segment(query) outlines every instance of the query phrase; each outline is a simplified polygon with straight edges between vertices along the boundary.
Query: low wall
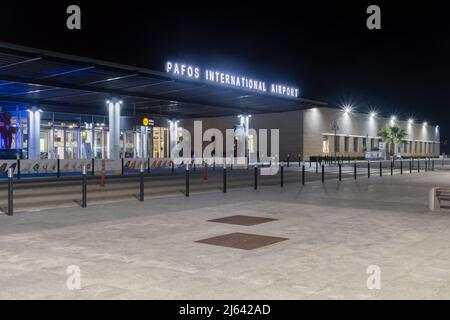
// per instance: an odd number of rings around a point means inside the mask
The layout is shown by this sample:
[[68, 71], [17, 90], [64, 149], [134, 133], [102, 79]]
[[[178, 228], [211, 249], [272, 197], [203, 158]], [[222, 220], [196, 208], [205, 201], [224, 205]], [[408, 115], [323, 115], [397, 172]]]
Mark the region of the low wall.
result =
[[145, 158], [126, 158], [117, 160], [101, 159], [67, 160], [48, 159], [32, 160], [0, 160], [0, 177], [6, 178], [8, 169], [12, 167], [15, 177], [35, 177], [58, 176], [66, 176], [81, 175], [84, 164], [88, 175], [101, 175], [103, 171], [107, 175], [115, 175], [131, 173], [138, 173], [142, 164], [146, 173], [150, 167], [150, 171], [162, 172], [167, 171], [171, 171], [173, 166], [173, 170], [179, 170], [185, 167], [183, 164], [179, 165], [172, 165], [172, 160], [168, 158], [161, 159]]

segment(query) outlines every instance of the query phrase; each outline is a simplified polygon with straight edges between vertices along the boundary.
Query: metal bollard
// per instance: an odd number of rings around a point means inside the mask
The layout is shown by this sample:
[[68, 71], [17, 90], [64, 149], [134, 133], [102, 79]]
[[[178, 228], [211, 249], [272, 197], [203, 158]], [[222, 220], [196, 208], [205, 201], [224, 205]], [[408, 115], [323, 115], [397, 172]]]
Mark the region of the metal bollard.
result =
[[302, 168], [302, 185], [305, 185], [305, 166], [303, 163]]
[[342, 166], [343, 165], [339, 164], [339, 181], [342, 181]]
[[409, 166], [409, 171], [411, 175], [412, 173], [412, 159], [410, 159]]
[[429, 171], [428, 170], [428, 162], [429, 161], [425, 160], [425, 172]]
[[8, 171], [8, 210], [7, 214], [10, 216], [13, 216], [13, 174], [14, 176], [13, 168], [9, 168]]
[[227, 171], [226, 164], [224, 164], [223, 169], [223, 193], [227, 193]]
[[172, 161], [171, 164], [171, 173], [173, 174], [175, 169], [174, 166], [174, 161]]
[[400, 174], [403, 175], [403, 162], [401, 158], [400, 163]]
[[287, 167], [290, 167], [290, 154], [288, 154], [287, 157]]
[[124, 158], [121, 158], [121, 174], [123, 177], [124, 173]]
[[382, 161], [380, 161], [379, 166], [379, 174], [381, 178], [383, 173], [382, 166]]
[[281, 178], [280, 185], [282, 187], [284, 187], [284, 168], [283, 164], [280, 164], [280, 180]]
[[367, 172], [368, 174], [368, 178], [370, 178], [370, 161], [368, 161]]
[[418, 159], [418, 166], [417, 171], [419, 174], [420, 170], [420, 159]]
[[21, 163], [20, 159], [17, 159], [17, 179], [21, 180], [20, 179], [21, 175]]
[[318, 161], [316, 158], [316, 173], [318, 173]]
[[323, 163], [322, 165], [322, 183], [326, 182], [325, 181], [325, 167]]
[[87, 174], [86, 167], [85, 163], [82, 167], [82, 204], [82, 208], [86, 208], [87, 206]]
[[393, 175], [393, 167], [394, 161], [391, 161], [390, 166], [390, 171], [392, 177]]
[[358, 179], [357, 178], [357, 164], [355, 160], [354, 165], [354, 180]]
[[190, 188], [189, 184], [190, 174], [189, 164], [186, 164], [186, 175], [185, 192], [185, 196], [188, 197], [189, 197], [189, 186]]
[[94, 169], [95, 171], [95, 160], [96, 159], [92, 158], [91, 163], [91, 174], [93, 177], [95, 173]]
[[255, 165], [254, 170], [254, 190], [257, 190], [258, 188], [258, 169], [257, 165]]
[[142, 202], [144, 201], [144, 165], [145, 164], [141, 163], [140, 170], [140, 190], [139, 201]]
[[432, 171], [434, 171], [434, 159], [432, 159]]
[[58, 156], [57, 161], [57, 178], [61, 177], [60, 176], [60, 160]]
[[149, 176], [150, 172], [150, 158], [148, 158], [147, 161], [147, 173]]

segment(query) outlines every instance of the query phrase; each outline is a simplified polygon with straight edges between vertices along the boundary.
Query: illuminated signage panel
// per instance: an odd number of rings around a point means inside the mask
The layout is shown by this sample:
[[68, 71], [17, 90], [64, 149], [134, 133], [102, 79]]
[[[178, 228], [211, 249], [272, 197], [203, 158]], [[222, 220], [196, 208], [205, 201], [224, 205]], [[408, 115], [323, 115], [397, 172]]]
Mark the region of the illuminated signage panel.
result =
[[166, 72], [174, 76], [180, 77], [188, 79], [199, 80], [201, 79], [211, 83], [221, 85], [254, 91], [261, 93], [266, 93], [274, 95], [296, 98], [300, 97], [298, 88], [281, 84], [271, 83], [268, 87], [264, 81], [244, 76], [228, 73], [212, 69], [206, 69], [202, 72], [201, 67], [175, 62], [166, 62]]

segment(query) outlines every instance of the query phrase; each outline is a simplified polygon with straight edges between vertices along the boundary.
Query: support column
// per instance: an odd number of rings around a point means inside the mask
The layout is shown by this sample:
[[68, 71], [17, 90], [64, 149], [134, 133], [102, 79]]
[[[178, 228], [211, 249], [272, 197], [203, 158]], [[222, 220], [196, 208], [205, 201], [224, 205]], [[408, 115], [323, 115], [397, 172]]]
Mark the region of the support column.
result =
[[245, 156], [248, 160], [250, 156], [249, 151], [249, 123], [251, 115], [245, 114], [246, 115], [241, 115], [237, 116], [240, 118], [240, 124], [244, 131], [244, 158]]
[[28, 112], [28, 158], [33, 160], [40, 159], [40, 126], [41, 114], [42, 110], [35, 107], [31, 107], [33, 108], [27, 110]]
[[177, 154], [178, 133], [178, 125], [179, 121], [174, 119], [175, 120], [169, 120], [169, 129], [170, 149], [170, 159], [174, 159]]
[[146, 126], [141, 126], [140, 129], [140, 152], [141, 152], [140, 157], [143, 158], [147, 158], [148, 156], [148, 147], [147, 149], [148, 143], [148, 130]]
[[115, 98], [107, 101], [108, 106], [109, 122], [109, 142], [108, 159], [119, 159], [120, 155], [120, 118], [122, 101]]

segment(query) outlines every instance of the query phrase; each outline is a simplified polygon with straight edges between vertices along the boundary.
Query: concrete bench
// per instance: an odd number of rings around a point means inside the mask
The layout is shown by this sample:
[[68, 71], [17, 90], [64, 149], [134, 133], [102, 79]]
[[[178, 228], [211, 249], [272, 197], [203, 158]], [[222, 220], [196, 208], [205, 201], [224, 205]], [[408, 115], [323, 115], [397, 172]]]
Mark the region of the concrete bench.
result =
[[435, 187], [430, 190], [429, 195], [429, 209], [432, 211], [437, 211], [441, 209], [441, 201], [449, 201], [450, 203], [450, 188]]

